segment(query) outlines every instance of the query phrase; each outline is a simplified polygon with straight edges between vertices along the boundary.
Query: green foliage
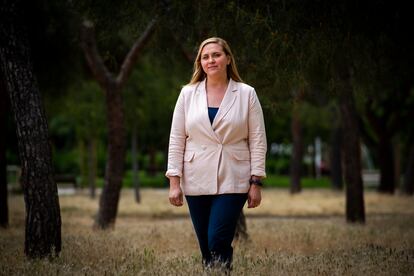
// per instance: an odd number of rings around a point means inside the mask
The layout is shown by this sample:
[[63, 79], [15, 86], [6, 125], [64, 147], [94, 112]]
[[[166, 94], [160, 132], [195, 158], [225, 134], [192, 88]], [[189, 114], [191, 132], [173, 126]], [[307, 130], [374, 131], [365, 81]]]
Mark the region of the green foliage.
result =
[[[139, 185], [143, 188], [163, 188], [168, 187], [167, 179], [166, 178], [164, 174], [164, 172], [159, 172], [154, 175], [155, 176], [148, 175], [148, 173], [144, 170], [140, 170], [138, 173]], [[125, 172], [122, 184], [124, 188], [133, 188], [134, 183], [133, 182], [133, 171], [129, 170]], [[102, 188], [104, 183], [104, 178], [99, 176], [96, 180], [96, 186]]]
[[154, 148], [164, 151], [168, 144], [171, 119], [176, 100], [183, 84], [184, 80], [180, 78], [179, 72], [173, 73], [152, 55], [148, 56], [142, 57], [141, 61], [133, 72], [124, 91], [125, 101], [125, 106], [127, 126], [130, 131], [135, 127], [137, 130], [139, 151], [143, 151], [148, 152], [149, 149]]
[[[150, 164], [151, 162], [150, 158], [151, 158], [149, 154], [145, 154], [141, 152], [138, 153], [137, 157], [138, 167], [143, 170], [145, 171], [149, 171], [151, 165], [155, 165], [155, 169], [158, 171], [164, 171], [166, 162], [166, 155], [164, 152], [158, 151], [154, 153], [154, 164]], [[132, 159], [131, 152], [129, 151], [127, 152], [126, 163], [126, 168], [128, 169], [132, 167]]]
[[[303, 177], [301, 180], [301, 185], [303, 189], [312, 188], [331, 188], [332, 186], [329, 178], [326, 177], [318, 178]], [[266, 179], [263, 181], [265, 187], [290, 188], [290, 180], [289, 176], [273, 175], [268, 175]]]
[[[155, 176], [151, 176], [145, 171], [139, 171], [139, 175], [138, 175], [140, 187], [144, 187], [149, 188], [147, 187], [156, 188], [163, 188], [168, 187], [168, 184], [165, 177], [164, 172], [157, 172]], [[127, 187], [129, 188], [133, 187], [132, 172], [133, 171], [127, 171], [125, 174], [123, 181], [123, 187]]]
[[60, 174], [79, 174], [79, 152], [75, 149], [71, 150], [64, 150], [56, 151], [56, 149], [53, 153], [53, 159], [55, 171], [55, 173]]
[[[311, 143], [316, 135], [327, 141], [330, 128], [336, 126], [339, 118], [335, 103], [337, 83], [332, 71], [337, 56], [343, 56], [352, 69], [352, 83], [358, 106], [358, 110], [367, 133], [376, 138], [364, 114], [368, 107], [378, 116], [391, 113], [386, 127], [394, 126], [394, 136], [407, 144], [412, 140], [413, 124], [409, 124], [414, 104], [413, 81], [413, 44], [409, 40], [413, 32], [409, 10], [403, 4], [380, 0], [375, 2], [341, 1], [282, 1], [274, 0], [254, 2], [250, 1], [216, 1], [206, 0], [193, 2], [169, 1], [102, 1], [83, 0], [79, 1], [51, 1], [38, 0], [27, 5], [27, 18], [35, 70], [45, 100], [57, 171], [74, 170], [74, 162], [79, 162], [83, 153], [79, 145], [92, 137], [97, 140], [98, 174], [102, 176], [105, 165], [106, 124], [103, 93], [91, 76], [79, 46], [79, 25], [85, 17], [95, 23], [97, 46], [111, 72], [117, 72], [130, 48], [153, 17], [160, 15], [157, 31], [144, 50], [124, 89], [126, 120], [129, 133], [136, 128], [138, 135], [138, 148], [141, 166], [146, 167], [143, 157], [151, 151], [166, 152], [172, 113], [180, 88], [190, 79], [192, 65], [183, 54], [194, 55], [200, 42], [209, 36], [220, 36], [228, 41], [234, 53], [242, 78], [256, 88], [264, 110], [268, 143], [291, 143], [290, 125], [292, 104], [299, 91], [305, 92], [300, 104], [300, 112], [305, 144]], [[287, 172], [288, 157], [272, 158], [267, 165], [271, 173]], [[12, 148], [7, 151], [8, 159], [17, 162], [17, 148]], [[163, 167], [161, 158], [156, 166]]]

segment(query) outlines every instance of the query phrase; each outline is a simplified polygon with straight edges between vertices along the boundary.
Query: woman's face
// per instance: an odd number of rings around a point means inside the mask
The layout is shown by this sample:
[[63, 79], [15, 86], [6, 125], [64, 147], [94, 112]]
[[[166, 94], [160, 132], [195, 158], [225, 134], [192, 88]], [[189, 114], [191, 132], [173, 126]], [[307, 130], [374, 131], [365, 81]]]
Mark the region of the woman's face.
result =
[[203, 70], [208, 77], [220, 77], [224, 76], [227, 77], [227, 66], [230, 62], [230, 57], [226, 55], [224, 51], [222, 46], [216, 43], [209, 43], [203, 47], [201, 54], [201, 58], [200, 62]]

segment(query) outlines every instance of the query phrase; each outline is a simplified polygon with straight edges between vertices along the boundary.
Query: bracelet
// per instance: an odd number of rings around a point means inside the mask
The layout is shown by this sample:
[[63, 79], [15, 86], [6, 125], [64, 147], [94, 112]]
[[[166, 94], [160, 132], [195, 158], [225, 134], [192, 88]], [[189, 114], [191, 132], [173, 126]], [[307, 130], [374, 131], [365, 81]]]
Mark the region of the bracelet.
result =
[[263, 185], [262, 181], [258, 178], [252, 179], [252, 177], [249, 181], [249, 184], [252, 185], [252, 184], [257, 185], [261, 187], [263, 186]]

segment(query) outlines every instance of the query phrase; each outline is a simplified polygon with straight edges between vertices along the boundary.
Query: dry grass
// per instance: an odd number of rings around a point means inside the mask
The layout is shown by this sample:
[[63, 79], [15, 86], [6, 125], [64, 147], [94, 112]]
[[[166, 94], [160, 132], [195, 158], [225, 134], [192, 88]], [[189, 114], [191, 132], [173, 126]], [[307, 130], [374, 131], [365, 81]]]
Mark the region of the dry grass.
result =
[[[232, 275], [414, 275], [414, 198], [381, 195], [368, 190], [365, 194], [367, 225], [350, 225], [345, 222], [344, 215], [345, 203], [344, 194], [325, 190], [307, 190], [299, 195], [292, 196], [284, 189], [266, 189], [261, 208], [245, 210], [250, 238], [249, 242], [235, 242], [234, 269]], [[61, 196], [60, 200], [63, 224], [62, 229], [63, 247], [60, 257], [52, 260], [30, 261], [26, 260], [23, 253], [24, 235], [24, 205], [22, 196], [10, 196], [9, 203], [11, 221], [9, 229], [0, 231], [0, 275], [201, 275], [207, 275], [202, 269], [196, 240], [188, 214], [187, 207], [175, 208], [168, 204], [166, 190], [144, 189], [142, 193], [143, 202], [138, 206], [134, 201], [132, 191], [124, 190], [121, 197], [117, 222], [114, 231], [92, 231], [93, 220], [98, 204], [98, 199], [92, 200], [87, 197], [86, 192], [80, 192], [75, 196]], [[220, 271], [213, 271], [209, 275], [219, 275]]]

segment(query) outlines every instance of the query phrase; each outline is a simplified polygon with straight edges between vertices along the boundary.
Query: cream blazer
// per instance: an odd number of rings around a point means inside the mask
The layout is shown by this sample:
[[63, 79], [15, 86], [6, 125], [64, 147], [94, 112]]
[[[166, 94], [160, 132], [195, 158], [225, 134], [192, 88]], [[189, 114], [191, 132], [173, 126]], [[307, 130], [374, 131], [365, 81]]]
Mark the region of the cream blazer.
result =
[[184, 195], [205, 195], [231, 193], [246, 193], [249, 189], [249, 180], [252, 175], [265, 177], [265, 159], [267, 147], [265, 128], [262, 109], [254, 88], [246, 84], [230, 80], [227, 89], [212, 125], [209, 119], [205, 81], [183, 87], [177, 101], [173, 115], [169, 144], [168, 165], [166, 176], [179, 176]]

